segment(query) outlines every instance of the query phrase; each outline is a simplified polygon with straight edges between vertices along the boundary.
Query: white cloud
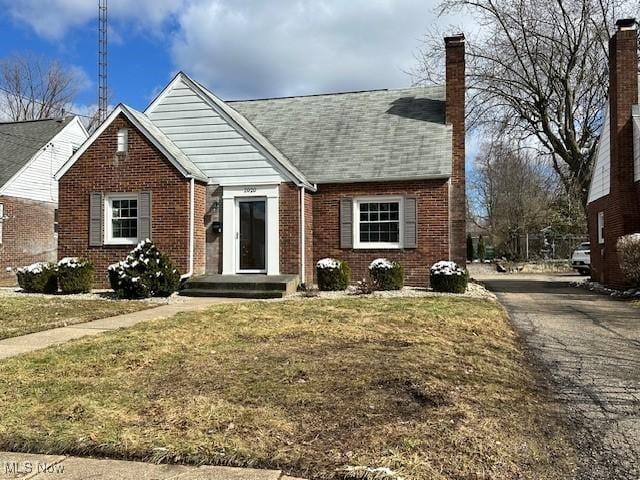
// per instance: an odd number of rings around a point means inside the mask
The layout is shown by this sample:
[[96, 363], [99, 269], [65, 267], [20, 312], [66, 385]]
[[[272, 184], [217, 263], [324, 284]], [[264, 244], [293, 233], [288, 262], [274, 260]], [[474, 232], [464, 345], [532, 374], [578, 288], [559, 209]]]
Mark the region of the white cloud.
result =
[[[136, 0], [109, 0], [110, 41], [119, 43], [131, 41], [131, 30], [158, 38], [158, 48], [167, 48], [176, 70], [184, 70], [211, 88], [224, 99], [408, 86], [412, 79], [405, 73], [415, 66], [414, 55], [425, 32], [437, 23], [444, 31], [452, 18], [438, 19], [434, 12], [440, 0], [281, 0], [275, 1], [253, 0]], [[38, 35], [51, 40], [61, 40], [76, 27], [94, 22], [97, 15], [97, 2], [87, 0], [0, 0], [0, 6], [4, 6], [15, 20], [31, 27]], [[459, 16], [452, 21], [470, 25], [469, 17]], [[155, 85], [169, 79], [168, 71], [167, 78], [155, 79]]]
[[360, 89], [398, 87], [410, 85], [411, 79], [405, 72], [415, 64], [414, 54], [424, 33], [437, 19], [433, 11], [437, 1], [412, 0], [306, 0], [271, 2], [260, 0], [195, 0], [176, 16], [179, 28], [172, 41], [172, 55], [176, 67], [186, 71], [209, 86], [224, 98], [234, 98], [281, 95]]
[[[51, 40], [60, 40], [73, 28], [96, 20], [98, 13], [97, 1], [91, 0], [0, 0], [0, 4], [11, 16], [15, 20], [32, 28], [39, 36]], [[118, 22], [124, 22], [136, 29], [143, 30], [149, 29], [152, 33], [159, 29], [166, 20], [184, 7], [186, 0], [120, 0], [109, 0], [108, 9], [109, 18]], [[117, 37], [122, 36], [116, 32]]]

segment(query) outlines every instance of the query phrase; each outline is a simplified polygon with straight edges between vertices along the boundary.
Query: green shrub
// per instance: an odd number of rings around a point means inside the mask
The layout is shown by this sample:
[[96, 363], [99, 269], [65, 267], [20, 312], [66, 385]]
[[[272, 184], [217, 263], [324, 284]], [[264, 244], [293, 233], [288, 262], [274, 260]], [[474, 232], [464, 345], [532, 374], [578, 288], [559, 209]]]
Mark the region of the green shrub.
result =
[[628, 235], [619, 238], [617, 244], [618, 255], [621, 269], [627, 281], [634, 287], [640, 287], [640, 233]]
[[376, 290], [399, 290], [403, 288], [404, 284], [404, 270], [401, 264], [395, 261], [391, 261], [385, 258], [378, 258], [369, 264], [369, 271], [373, 285]]
[[63, 294], [69, 294], [86, 293], [90, 292], [93, 283], [94, 265], [89, 261], [85, 259], [72, 257], [66, 257], [59, 261], [57, 265], [58, 278], [58, 282], [60, 289]]
[[476, 255], [480, 260], [483, 263], [486, 257], [486, 250], [485, 241], [482, 235], [480, 235], [479, 238], [478, 242]]
[[460, 294], [465, 292], [467, 288], [469, 278], [467, 270], [462, 268], [453, 262], [447, 261], [440, 261], [433, 265], [430, 270], [430, 281], [431, 287], [434, 291], [439, 292], [456, 293]]
[[19, 268], [16, 271], [19, 285], [24, 292], [33, 293], [46, 293], [51, 294], [56, 293], [58, 289], [57, 272], [54, 264], [47, 262], [38, 262], [28, 266]]
[[150, 239], [139, 243], [127, 256], [124, 260], [109, 266], [108, 273], [110, 284], [115, 293], [121, 298], [135, 299], [153, 297], [166, 297], [177, 291], [180, 285], [180, 274], [173, 266], [169, 258], [158, 250]]
[[473, 240], [470, 234], [468, 234], [467, 239], [467, 260], [470, 261], [470, 262], [474, 260], [475, 252], [474, 247]]
[[325, 258], [318, 261], [316, 265], [316, 268], [318, 284], [319, 289], [323, 291], [334, 291], [345, 290], [349, 284], [350, 280], [350, 269], [348, 263], [331, 258]]

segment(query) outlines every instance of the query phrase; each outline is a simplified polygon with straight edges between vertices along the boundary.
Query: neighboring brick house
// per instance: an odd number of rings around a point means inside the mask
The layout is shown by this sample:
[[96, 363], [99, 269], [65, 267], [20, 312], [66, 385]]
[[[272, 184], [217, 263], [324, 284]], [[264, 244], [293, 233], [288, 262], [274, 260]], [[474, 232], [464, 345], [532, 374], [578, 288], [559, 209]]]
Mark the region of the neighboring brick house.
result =
[[446, 38], [446, 86], [383, 90], [226, 102], [181, 72], [142, 113], [121, 104], [57, 174], [60, 183], [59, 256], [82, 255], [97, 263], [97, 281], [105, 286], [107, 265], [118, 260], [139, 240], [150, 236], [172, 258], [183, 274], [296, 274], [305, 284], [314, 282], [315, 261], [330, 256], [350, 262], [354, 281], [367, 275], [367, 265], [378, 256], [399, 260], [404, 266], [408, 285], [427, 285], [429, 265], [446, 258], [465, 264], [465, 47], [463, 35]]
[[638, 63], [638, 34], [636, 21], [631, 19], [617, 21], [618, 30], [609, 42], [610, 62], [609, 102], [601, 135], [588, 198], [588, 220], [591, 248], [591, 267], [594, 280], [615, 287], [624, 287], [625, 280], [620, 268], [616, 247], [617, 240], [623, 235], [640, 232], [640, 111]]
[[14, 268], [40, 261], [56, 260], [57, 242], [55, 228], [55, 214], [58, 199], [57, 184], [53, 175], [71, 156], [89, 136], [77, 117], [69, 117], [62, 119], [55, 119], [0, 123], [0, 283], [11, 284], [15, 282]]

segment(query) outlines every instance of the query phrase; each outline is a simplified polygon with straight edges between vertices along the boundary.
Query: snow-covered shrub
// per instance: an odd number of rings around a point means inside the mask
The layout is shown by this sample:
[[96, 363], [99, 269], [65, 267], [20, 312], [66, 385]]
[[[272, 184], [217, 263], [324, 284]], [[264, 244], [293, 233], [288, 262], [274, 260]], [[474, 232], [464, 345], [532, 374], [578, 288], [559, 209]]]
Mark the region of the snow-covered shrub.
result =
[[468, 283], [468, 272], [463, 268], [459, 266], [454, 262], [450, 261], [441, 261], [434, 264], [430, 270], [430, 281], [431, 287], [435, 292], [463, 293], [466, 291]]
[[54, 263], [45, 262], [38, 262], [31, 265], [19, 268], [16, 271], [18, 282], [23, 291], [30, 293], [56, 293], [58, 288], [57, 273]]
[[83, 258], [71, 257], [65, 257], [57, 263], [58, 281], [60, 289], [63, 294], [67, 294], [86, 293], [90, 292], [93, 280], [94, 268], [93, 263]]
[[350, 268], [346, 262], [331, 258], [323, 258], [317, 262], [316, 267], [318, 286], [321, 291], [337, 291], [346, 289], [350, 280]]
[[151, 240], [147, 239], [142, 241], [129, 253], [125, 259], [108, 267], [110, 285], [119, 297], [126, 298], [166, 297], [178, 290], [180, 283], [180, 274], [173, 266], [169, 258], [158, 250]]
[[635, 287], [640, 287], [640, 233], [634, 233], [636, 234], [627, 235], [619, 238], [617, 244], [617, 248], [619, 259], [621, 269], [627, 280]]
[[369, 266], [369, 271], [373, 285], [376, 290], [400, 290], [404, 285], [404, 270], [402, 266], [399, 262], [389, 260], [385, 258], [378, 258], [371, 262]]

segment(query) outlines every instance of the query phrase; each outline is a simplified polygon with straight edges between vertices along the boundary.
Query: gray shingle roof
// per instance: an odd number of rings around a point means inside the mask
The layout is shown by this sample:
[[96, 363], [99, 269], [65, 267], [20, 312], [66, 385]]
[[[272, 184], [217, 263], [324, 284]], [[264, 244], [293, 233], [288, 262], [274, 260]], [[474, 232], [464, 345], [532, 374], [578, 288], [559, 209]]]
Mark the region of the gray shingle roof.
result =
[[451, 175], [452, 161], [452, 138], [451, 127], [445, 124], [445, 87], [417, 87], [406, 89], [372, 91], [270, 99], [226, 102], [245, 117], [313, 183], [446, 177]]
[[64, 119], [54, 119], [0, 123], [0, 187], [4, 186], [20, 169], [28, 163], [30, 159], [71, 121], [74, 117], [68, 117]]

